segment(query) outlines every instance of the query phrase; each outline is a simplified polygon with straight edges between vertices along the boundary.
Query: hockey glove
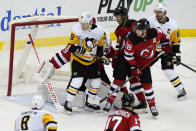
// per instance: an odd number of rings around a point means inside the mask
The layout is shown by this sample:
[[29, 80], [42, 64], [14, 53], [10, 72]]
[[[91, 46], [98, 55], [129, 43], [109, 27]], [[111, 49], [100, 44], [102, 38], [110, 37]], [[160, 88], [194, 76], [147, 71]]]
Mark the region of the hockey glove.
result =
[[85, 54], [86, 50], [85, 48], [81, 46], [77, 46], [77, 52], [80, 54]]
[[165, 53], [167, 56], [172, 50], [172, 49], [171, 45], [164, 45], [163, 44], [162, 49]]
[[121, 28], [120, 26], [119, 35], [122, 37], [120, 38], [125, 38], [128, 32], [128, 29], [127, 28], [122, 26]]
[[181, 57], [180, 53], [175, 53], [175, 55], [173, 55], [172, 60], [174, 64], [178, 66], [179, 64], [180, 66], [181, 61]]
[[75, 53], [76, 51], [80, 54], [85, 54], [86, 50], [84, 47], [80, 46], [71, 45], [69, 49], [70, 52]]
[[100, 57], [100, 60], [104, 63], [102, 64], [109, 65], [111, 62], [111, 60], [104, 55]]

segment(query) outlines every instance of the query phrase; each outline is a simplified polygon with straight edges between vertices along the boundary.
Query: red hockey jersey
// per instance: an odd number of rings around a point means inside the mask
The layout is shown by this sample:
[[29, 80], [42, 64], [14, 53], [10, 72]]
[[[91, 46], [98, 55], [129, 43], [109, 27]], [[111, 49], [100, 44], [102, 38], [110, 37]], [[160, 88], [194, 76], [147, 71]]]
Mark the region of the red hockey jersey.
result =
[[117, 110], [113, 110], [115, 111], [111, 112], [108, 118], [105, 129], [104, 131], [135, 131], [135, 130], [139, 131], [141, 130], [139, 117], [138, 114], [131, 111], [130, 111], [123, 109], [119, 109]]
[[159, 43], [164, 46], [170, 46], [169, 43], [169, 39], [167, 39], [165, 34], [160, 30], [158, 29], [152, 28], [147, 31], [147, 37], [144, 39], [141, 38], [137, 36], [135, 32], [132, 32], [127, 39], [127, 40], [124, 51], [124, 57], [128, 62], [131, 66], [140, 66], [140, 67], [145, 65], [150, 62], [149, 61], [153, 60], [156, 52], [156, 44]]
[[120, 55], [124, 54], [123, 53], [123, 48], [125, 44], [124, 43], [123, 41], [122, 43], [122, 39], [124, 39], [125, 41], [126, 35], [129, 33], [127, 32], [131, 33], [134, 29], [135, 23], [136, 25], [136, 20], [132, 19], [131, 19], [127, 21], [125, 25], [126, 26], [120, 25], [118, 26], [115, 31], [115, 34], [117, 38], [117, 44], [115, 48], [114, 47], [115, 52], [112, 53], [114, 53], [112, 57], [117, 56], [118, 54], [118, 52], [121, 45], [121, 53]]

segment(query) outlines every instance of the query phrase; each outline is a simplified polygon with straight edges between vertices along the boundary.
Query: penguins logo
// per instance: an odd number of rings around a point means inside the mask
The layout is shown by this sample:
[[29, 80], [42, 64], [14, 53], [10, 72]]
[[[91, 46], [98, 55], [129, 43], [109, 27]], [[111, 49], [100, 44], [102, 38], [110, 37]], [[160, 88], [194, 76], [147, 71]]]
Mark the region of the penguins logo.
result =
[[96, 46], [96, 40], [95, 39], [86, 37], [85, 40], [82, 41], [83, 45], [87, 51], [88, 52], [90, 52], [92, 49], [93, 48], [97, 47]]

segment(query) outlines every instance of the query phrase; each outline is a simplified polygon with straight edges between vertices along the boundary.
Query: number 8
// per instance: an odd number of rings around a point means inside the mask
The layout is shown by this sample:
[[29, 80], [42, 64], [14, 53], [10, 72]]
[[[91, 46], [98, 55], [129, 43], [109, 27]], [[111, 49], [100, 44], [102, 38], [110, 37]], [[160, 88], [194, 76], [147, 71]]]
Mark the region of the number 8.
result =
[[24, 130], [28, 130], [28, 122], [30, 118], [30, 116], [28, 115], [26, 116], [24, 116], [21, 121], [21, 129]]

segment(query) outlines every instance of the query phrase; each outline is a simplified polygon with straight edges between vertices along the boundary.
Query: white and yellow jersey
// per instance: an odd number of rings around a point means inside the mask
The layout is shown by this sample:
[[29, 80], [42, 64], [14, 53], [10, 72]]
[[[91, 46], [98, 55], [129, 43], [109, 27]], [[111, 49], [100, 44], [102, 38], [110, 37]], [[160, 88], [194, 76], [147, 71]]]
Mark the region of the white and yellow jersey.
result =
[[167, 37], [171, 42], [172, 46], [177, 46], [177, 51], [180, 45], [181, 39], [180, 35], [180, 31], [179, 26], [175, 20], [173, 19], [168, 18], [168, 21], [167, 22], [163, 24], [158, 22], [158, 19], [157, 21], [156, 16], [152, 16], [148, 18], [148, 20], [150, 23], [150, 27], [153, 28], [161, 28], [164, 33], [165, 33]]
[[97, 25], [93, 25], [92, 28], [93, 29], [83, 31], [80, 22], [72, 27], [71, 37], [70, 38], [69, 44], [72, 44], [76, 46], [82, 46], [86, 49], [86, 53], [83, 55], [76, 52], [74, 53], [75, 54], [71, 53], [71, 60], [73, 59], [79, 62], [84, 65], [90, 65], [96, 61], [97, 48], [98, 46], [103, 47], [103, 42], [106, 38], [104, 31], [101, 27]]
[[30, 110], [25, 112], [24, 112], [20, 114], [17, 118], [15, 122], [15, 131], [47, 131], [45, 130], [50, 131], [56, 131], [57, 129], [57, 123], [53, 118], [50, 112], [43, 110]]

